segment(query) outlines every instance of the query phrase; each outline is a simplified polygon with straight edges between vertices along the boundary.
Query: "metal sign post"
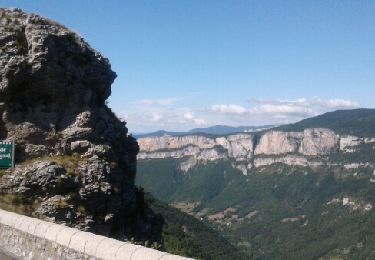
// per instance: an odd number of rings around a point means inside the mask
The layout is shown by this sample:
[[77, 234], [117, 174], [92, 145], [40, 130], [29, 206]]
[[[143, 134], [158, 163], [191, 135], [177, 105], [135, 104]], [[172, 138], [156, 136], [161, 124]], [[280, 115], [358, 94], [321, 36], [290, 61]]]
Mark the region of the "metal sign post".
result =
[[14, 168], [15, 164], [15, 142], [13, 139], [12, 144], [12, 168]]

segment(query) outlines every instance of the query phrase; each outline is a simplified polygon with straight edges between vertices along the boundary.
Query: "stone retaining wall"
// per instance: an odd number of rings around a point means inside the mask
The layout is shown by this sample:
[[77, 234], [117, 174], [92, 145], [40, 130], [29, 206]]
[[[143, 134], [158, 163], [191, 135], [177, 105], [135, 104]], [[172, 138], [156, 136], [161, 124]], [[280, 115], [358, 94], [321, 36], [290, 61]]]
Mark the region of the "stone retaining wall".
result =
[[121, 260], [187, 260], [188, 258], [182, 257], [121, 241], [67, 227], [6, 211], [0, 209], [0, 247], [17, 256], [22, 259], [49, 260], [59, 259], [70, 260], [86, 259]]

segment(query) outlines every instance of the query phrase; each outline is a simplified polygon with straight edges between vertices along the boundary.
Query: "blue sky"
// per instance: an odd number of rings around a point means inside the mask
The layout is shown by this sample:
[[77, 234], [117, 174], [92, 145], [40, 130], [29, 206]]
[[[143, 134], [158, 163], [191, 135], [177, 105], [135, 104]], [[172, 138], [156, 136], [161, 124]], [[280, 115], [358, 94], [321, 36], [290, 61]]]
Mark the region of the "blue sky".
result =
[[57, 21], [74, 30], [111, 61], [112, 69], [119, 75], [113, 86], [109, 104], [116, 113], [127, 121], [130, 132], [146, 132], [160, 129], [171, 130], [182, 130], [218, 124], [241, 125], [281, 124], [295, 121], [328, 111], [361, 107], [374, 107], [375, 61], [375, 1], [319, 0], [309, 1], [277, 0], [214, 0], [135, 0], [131, 1], [73, 0], [56, 1], [46, 0], [0, 0], [2, 7], [19, 7], [26, 11], [37, 13]]

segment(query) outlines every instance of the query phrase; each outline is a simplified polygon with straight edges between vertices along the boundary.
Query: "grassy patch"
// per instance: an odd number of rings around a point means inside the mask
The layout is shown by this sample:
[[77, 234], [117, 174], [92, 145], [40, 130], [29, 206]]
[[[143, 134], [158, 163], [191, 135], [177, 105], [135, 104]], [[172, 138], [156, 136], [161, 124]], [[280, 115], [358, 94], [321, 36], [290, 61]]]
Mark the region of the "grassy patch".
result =
[[38, 203], [37, 201], [32, 202], [28, 201], [25, 197], [19, 194], [11, 193], [13, 194], [6, 194], [0, 195], [0, 208], [5, 210], [14, 212], [30, 216], [36, 207], [37, 207]]
[[7, 174], [7, 169], [0, 169], [0, 178], [6, 174]]
[[[37, 162], [52, 161], [62, 166], [66, 169], [68, 177], [69, 176], [82, 176], [82, 173], [77, 170], [78, 168], [79, 163], [83, 160], [78, 153], [74, 153], [71, 155], [65, 155], [47, 156], [35, 158], [23, 162], [18, 166], [24, 166], [32, 164]], [[1, 177], [1, 173], [0, 171], [0, 175]]]

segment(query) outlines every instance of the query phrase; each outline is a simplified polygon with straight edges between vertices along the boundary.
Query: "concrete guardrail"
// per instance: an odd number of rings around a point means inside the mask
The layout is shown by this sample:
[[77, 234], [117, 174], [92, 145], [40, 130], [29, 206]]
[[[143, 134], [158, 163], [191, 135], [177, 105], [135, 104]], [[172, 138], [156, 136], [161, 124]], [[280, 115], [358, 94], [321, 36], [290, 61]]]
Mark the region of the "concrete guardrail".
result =
[[192, 258], [187, 258], [170, 254], [141, 246], [117, 240], [72, 228], [48, 222], [6, 211], [0, 209], [0, 247], [22, 259], [49, 260], [61, 259], [64, 260], [92, 260], [96, 259], [111, 260], [187, 260]]

